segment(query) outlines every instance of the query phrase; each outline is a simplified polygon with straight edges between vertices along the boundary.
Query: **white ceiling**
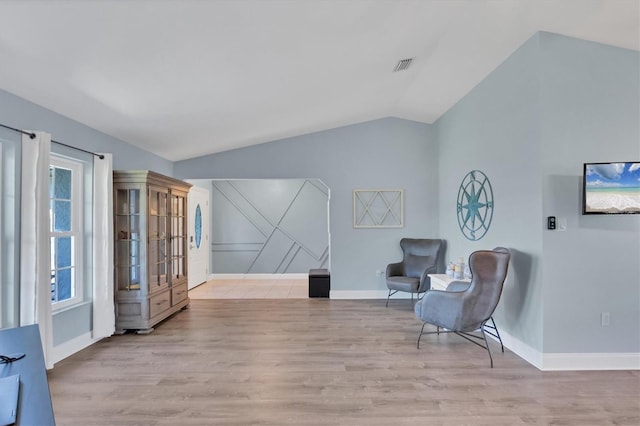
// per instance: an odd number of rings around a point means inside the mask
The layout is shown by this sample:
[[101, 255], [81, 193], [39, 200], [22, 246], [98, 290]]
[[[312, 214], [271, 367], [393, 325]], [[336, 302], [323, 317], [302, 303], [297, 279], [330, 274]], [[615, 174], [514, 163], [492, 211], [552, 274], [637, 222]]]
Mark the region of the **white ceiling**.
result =
[[[428, 123], [435, 121], [537, 31], [543, 30], [640, 51], [640, 0], [324, 0], [261, 0], [206, 1], [188, 0], [90, 0], [0, 1], [0, 88], [27, 99], [108, 134], [174, 161], [378, 118], [393, 116]], [[392, 73], [398, 59], [415, 58], [408, 71]]]

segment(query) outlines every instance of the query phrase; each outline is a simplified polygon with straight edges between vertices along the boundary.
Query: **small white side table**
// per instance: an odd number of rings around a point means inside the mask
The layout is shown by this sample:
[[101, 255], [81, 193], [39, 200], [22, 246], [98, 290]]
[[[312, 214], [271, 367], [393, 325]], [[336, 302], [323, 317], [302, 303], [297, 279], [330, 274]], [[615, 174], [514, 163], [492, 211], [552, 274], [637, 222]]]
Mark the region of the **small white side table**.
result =
[[470, 279], [455, 279], [445, 274], [428, 274], [431, 280], [431, 289], [445, 291], [450, 283], [453, 281], [457, 281], [470, 282]]

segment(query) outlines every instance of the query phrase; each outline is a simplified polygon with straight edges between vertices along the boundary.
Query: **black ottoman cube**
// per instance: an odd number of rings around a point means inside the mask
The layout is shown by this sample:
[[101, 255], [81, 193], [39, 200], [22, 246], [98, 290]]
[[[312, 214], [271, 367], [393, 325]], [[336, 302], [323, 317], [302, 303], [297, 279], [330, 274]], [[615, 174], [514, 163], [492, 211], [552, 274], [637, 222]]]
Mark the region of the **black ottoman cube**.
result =
[[309, 272], [309, 298], [329, 298], [330, 284], [330, 275], [328, 269], [310, 269]]

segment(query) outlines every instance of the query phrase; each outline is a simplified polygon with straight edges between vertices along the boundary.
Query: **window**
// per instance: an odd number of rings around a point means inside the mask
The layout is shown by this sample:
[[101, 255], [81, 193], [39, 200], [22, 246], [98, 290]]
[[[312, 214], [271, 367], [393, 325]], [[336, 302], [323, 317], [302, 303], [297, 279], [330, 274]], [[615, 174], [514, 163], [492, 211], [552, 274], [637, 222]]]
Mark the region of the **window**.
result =
[[50, 167], [49, 205], [50, 219], [51, 251], [51, 299], [54, 311], [82, 302], [82, 278], [83, 252], [82, 248], [83, 232], [82, 195], [83, 167], [82, 163], [65, 158], [52, 155]]

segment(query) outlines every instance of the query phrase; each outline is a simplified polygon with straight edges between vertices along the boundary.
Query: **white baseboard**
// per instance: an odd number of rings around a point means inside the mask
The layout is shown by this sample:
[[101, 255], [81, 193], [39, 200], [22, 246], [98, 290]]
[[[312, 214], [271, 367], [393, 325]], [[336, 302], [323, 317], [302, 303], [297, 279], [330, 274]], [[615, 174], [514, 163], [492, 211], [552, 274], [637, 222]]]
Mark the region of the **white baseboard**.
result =
[[504, 346], [517, 355], [537, 368], [542, 371], [572, 371], [595, 370], [640, 370], [640, 353], [544, 353], [537, 350], [499, 328], [499, 330]]
[[511, 335], [498, 326], [498, 330], [500, 334], [504, 346], [517, 355], [540, 370], [542, 370], [543, 362], [543, 357], [541, 352]]
[[226, 279], [233, 280], [235, 279], [239, 280], [250, 279], [308, 279], [308, 273], [275, 274], [266, 274], [260, 273], [252, 274], [230, 273], [218, 273], [216, 274], [210, 274], [209, 277], [210, 280], [215, 279]]
[[[330, 298], [333, 299], [385, 299], [386, 301], [388, 294], [388, 290], [330, 290]], [[404, 292], [399, 292], [393, 295], [392, 295], [390, 300], [399, 299], [411, 299], [411, 294]], [[414, 300], [416, 297], [414, 294]]]
[[66, 358], [95, 343], [102, 339], [93, 339], [91, 332], [87, 332], [70, 340], [59, 345], [53, 347], [52, 356], [53, 354], [53, 362], [54, 364]]
[[640, 353], [545, 353], [543, 356], [543, 371], [586, 370], [640, 370]]
[[338, 299], [342, 300], [355, 299], [380, 299], [379, 291], [373, 290], [364, 291], [334, 290], [330, 290], [330, 299]]

